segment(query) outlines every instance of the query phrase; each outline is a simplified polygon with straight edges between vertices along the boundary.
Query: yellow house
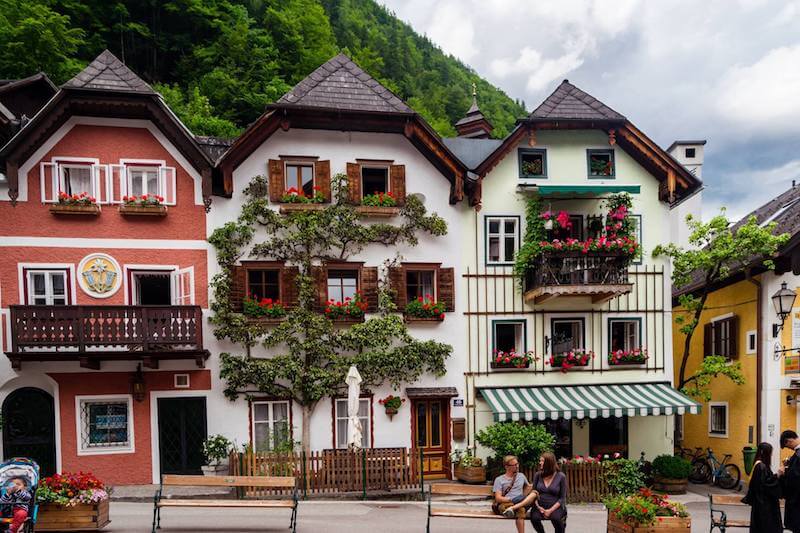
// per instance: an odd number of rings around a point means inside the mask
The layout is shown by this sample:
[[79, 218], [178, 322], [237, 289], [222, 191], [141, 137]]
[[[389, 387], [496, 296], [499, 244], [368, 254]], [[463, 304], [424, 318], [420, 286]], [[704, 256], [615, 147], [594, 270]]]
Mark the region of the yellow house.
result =
[[[776, 299], [784, 283], [796, 295], [800, 283], [800, 187], [793, 187], [746, 216], [755, 216], [760, 224], [777, 223], [775, 234], [790, 233], [791, 239], [779, 252], [774, 272], [763, 267], [763, 258], [755, 258], [752, 262], [737, 269], [723, 282], [713, 287], [691, 342], [689, 356], [685, 363], [685, 377], [693, 375], [706, 355], [721, 355], [741, 364], [746, 383], [739, 385], [724, 377], [715, 378], [711, 384], [711, 400], [704, 403], [701, 414], [676, 417], [676, 445], [693, 450], [697, 447], [711, 448], [719, 461], [728, 453], [732, 456], [730, 461], [739, 466], [745, 479], [742, 448], [766, 441], [778, 449], [780, 432], [786, 429], [798, 430], [797, 398], [800, 393], [800, 305], [797, 299], [787, 309], [784, 299], [784, 309], [790, 310], [785, 318], [777, 313]], [[685, 338], [673, 320], [674, 367], [676, 387], [680, 384]], [[699, 284], [684, 288], [675, 294], [673, 318], [685, 312], [677, 303], [677, 295], [698, 290]]]

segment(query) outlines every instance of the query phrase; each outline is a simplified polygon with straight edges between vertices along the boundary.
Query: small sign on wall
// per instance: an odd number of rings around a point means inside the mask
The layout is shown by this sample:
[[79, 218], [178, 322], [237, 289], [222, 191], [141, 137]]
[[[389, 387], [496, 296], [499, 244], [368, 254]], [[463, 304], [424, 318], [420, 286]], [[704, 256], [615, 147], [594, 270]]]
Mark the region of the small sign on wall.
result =
[[454, 398], [453, 401], [453, 407], [464, 407], [464, 399], [460, 398]]

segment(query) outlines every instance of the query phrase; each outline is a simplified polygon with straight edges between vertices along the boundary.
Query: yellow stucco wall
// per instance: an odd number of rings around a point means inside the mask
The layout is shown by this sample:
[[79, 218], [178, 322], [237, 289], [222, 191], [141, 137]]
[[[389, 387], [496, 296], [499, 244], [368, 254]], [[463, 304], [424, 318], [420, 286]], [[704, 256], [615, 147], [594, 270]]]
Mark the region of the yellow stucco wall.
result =
[[[798, 431], [797, 405], [788, 405], [785, 398], [790, 395], [800, 397], [797, 390], [784, 389], [780, 393], [779, 401], [781, 408], [780, 423], [779, 427], [781, 431], [787, 429]], [[800, 334], [800, 319], [800, 307], [794, 307], [790, 316], [787, 318], [781, 333], [781, 343], [783, 347], [794, 347], [798, 346], [797, 338]], [[796, 379], [800, 379], [800, 352], [791, 352], [784, 356], [781, 367], [782, 375]], [[782, 450], [781, 454], [782, 458], [790, 457], [790, 451]], [[796, 294], [800, 295], [800, 290], [795, 289]], [[795, 304], [799, 303], [796, 298]]]
[[[757, 416], [756, 405], [756, 380], [757, 362], [755, 353], [747, 354], [747, 332], [757, 330], [756, 308], [757, 289], [755, 285], [745, 280], [720, 289], [709, 295], [706, 306], [692, 339], [686, 375], [690, 376], [702, 361], [704, 348], [704, 326], [715, 318], [732, 313], [739, 317], [739, 328], [737, 340], [738, 356], [745, 378], [745, 384], [738, 386], [725, 377], [715, 378], [711, 383], [712, 397], [711, 402], [728, 402], [728, 437], [709, 436], [709, 403], [703, 403], [702, 413], [696, 415], [684, 415], [684, 429], [682, 446], [693, 450], [698, 446], [712, 449], [717, 458], [721, 460], [724, 454], [732, 454], [731, 461], [740, 466], [744, 478], [744, 471], [741, 451], [743, 447], [756, 444], [749, 440], [751, 431], [754, 439]], [[682, 359], [685, 336], [679, 331], [680, 325], [673, 323], [673, 333], [675, 384], [679, 384], [679, 372]], [[683, 311], [679, 306], [673, 310], [675, 318]]]

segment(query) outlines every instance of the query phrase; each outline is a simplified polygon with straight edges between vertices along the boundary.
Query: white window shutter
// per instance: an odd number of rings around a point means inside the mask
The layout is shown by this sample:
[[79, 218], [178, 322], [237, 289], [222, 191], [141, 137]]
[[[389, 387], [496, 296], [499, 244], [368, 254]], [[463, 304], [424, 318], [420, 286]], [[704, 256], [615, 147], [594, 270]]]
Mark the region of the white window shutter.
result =
[[176, 205], [176, 172], [174, 167], [160, 167], [161, 179], [164, 201], [165, 205]]
[[59, 177], [57, 171], [57, 164], [50, 162], [42, 162], [40, 165], [40, 179], [41, 199], [43, 203], [50, 203], [57, 202], [60, 189], [59, 184]]
[[93, 164], [92, 167], [93, 187], [92, 196], [94, 196], [98, 204], [109, 203], [110, 197], [108, 186], [107, 171], [107, 165]]
[[124, 196], [127, 195], [127, 180], [124, 165], [114, 164], [110, 164], [108, 174], [109, 190], [109, 203], [121, 203]]
[[193, 267], [186, 267], [188, 268], [180, 269], [173, 273], [173, 277], [175, 300], [175, 305], [194, 305], [194, 276]]

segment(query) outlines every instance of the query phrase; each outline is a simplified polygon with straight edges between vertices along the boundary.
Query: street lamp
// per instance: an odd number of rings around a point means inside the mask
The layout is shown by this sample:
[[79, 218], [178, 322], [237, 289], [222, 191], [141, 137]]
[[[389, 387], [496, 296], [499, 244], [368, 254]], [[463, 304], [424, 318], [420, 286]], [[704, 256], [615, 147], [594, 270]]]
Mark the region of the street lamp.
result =
[[777, 291], [771, 298], [777, 315], [780, 322], [778, 329], [778, 333], [781, 330], [786, 319], [790, 314], [796, 298], [796, 292], [788, 289], [786, 282], [783, 282], [780, 290]]

